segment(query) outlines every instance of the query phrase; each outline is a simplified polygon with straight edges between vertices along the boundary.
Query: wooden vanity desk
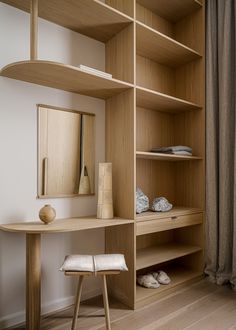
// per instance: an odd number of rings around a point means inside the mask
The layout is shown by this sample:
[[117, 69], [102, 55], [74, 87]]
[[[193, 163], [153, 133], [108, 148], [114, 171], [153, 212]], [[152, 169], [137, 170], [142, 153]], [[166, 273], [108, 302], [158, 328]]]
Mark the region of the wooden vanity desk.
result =
[[32, 330], [36, 330], [40, 329], [41, 307], [41, 234], [73, 232], [91, 229], [111, 227], [118, 226], [118, 227], [122, 226], [131, 225], [131, 231], [133, 231], [133, 225], [134, 221], [125, 219], [118, 218], [107, 220], [96, 219], [95, 217], [83, 217], [79, 218], [72, 218], [55, 220], [52, 224], [46, 225], [38, 221], [7, 224], [0, 225], [0, 230], [8, 232], [22, 233], [26, 233], [26, 328]]

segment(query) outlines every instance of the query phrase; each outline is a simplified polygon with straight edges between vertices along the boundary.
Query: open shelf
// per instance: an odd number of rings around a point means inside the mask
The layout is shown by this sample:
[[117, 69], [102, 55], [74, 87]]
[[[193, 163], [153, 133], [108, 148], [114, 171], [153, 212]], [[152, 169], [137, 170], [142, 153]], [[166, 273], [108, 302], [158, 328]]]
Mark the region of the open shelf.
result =
[[197, 104], [181, 99], [165, 94], [158, 92], [145, 88], [137, 86], [137, 92], [136, 90], [137, 100], [137, 106], [139, 107], [165, 112], [173, 113], [177, 113], [186, 111], [197, 110], [201, 109], [201, 106]]
[[195, 0], [157, 0], [159, 1], [153, 0], [137, 0], [138, 3], [143, 6], [147, 8], [158, 15], [172, 22], [177, 22], [183, 18], [190, 14], [196, 10], [201, 9], [202, 5], [199, 1]]
[[144, 212], [140, 214], [136, 214], [136, 221], [138, 222], [152, 220], [156, 220], [166, 218], [171, 218], [181, 216], [194, 214], [203, 212], [203, 210], [198, 208], [184, 207], [182, 207], [174, 206], [170, 211], [166, 212], [154, 212], [150, 211]]
[[190, 269], [183, 267], [173, 265], [168, 267], [164, 268], [164, 270], [168, 275], [171, 279], [171, 283], [168, 285], [161, 285], [159, 288], [155, 289], [149, 289], [136, 285], [136, 301], [137, 303], [141, 303], [141, 302], [149, 299], [158, 295], [161, 295], [168, 292], [170, 290], [174, 288], [175, 286], [180, 285], [192, 280], [196, 279], [201, 276], [202, 276], [202, 272]]
[[147, 152], [137, 151], [136, 153], [136, 157], [138, 158], [155, 160], [166, 161], [185, 161], [198, 160], [202, 160], [202, 158], [200, 157], [183, 155], [165, 154], [161, 153]]
[[0, 75], [10, 78], [18, 80], [50, 87], [94, 97], [105, 99], [122, 92], [133, 86], [132, 84], [127, 83], [114, 79], [105, 78], [88, 73], [79, 69], [79, 68], [55, 62], [47, 61], [38, 60], [34, 61], [25, 61], [17, 62], [7, 65], [1, 70]]
[[[131, 18], [111, 7], [97, 0], [81, 0], [77, 1], [69, 0], [59, 0], [39, 0], [39, 16], [42, 18], [72, 30], [88, 36], [103, 42], [105, 42], [112, 38], [113, 36], [125, 28], [129, 23], [133, 21]], [[3, 0], [2, 2], [27, 12], [30, 12], [30, 0]]]
[[197, 246], [193, 246], [180, 243], [166, 243], [168, 244], [163, 244], [161, 245], [148, 247], [140, 249], [137, 250], [136, 261], [136, 270], [138, 270], [162, 263], [182, 257], [188, 255], [198, 252], [202, 250], [201, 248]]
[[200, 54], [192, 49], [159, 32], [155, 30], [140, 22], [136, 22], [137, 38], [137, 54], [144, 57], [148, 58], [157, 62], [164, 65], [175, 68], [194, 60], [201, 58]]

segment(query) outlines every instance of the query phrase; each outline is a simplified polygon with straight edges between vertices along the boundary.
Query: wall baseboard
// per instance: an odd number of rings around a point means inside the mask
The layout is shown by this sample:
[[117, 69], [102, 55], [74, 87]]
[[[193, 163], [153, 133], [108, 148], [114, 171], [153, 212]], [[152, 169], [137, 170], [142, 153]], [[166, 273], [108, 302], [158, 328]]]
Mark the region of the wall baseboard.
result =
[[[51, 301], [51, 302], [44, 303], [42, 306], [42, 316], [45, 316], [54, 313], [59, 310], [64, 309], [74, 304], [74, 301], [75, 297], [73, 296], [69, 296], [71, 297], [67, 297]], [[25, 310], [10, 314], [0, 318], [0, 330], [6, 329], [7, 328], [25, 323]], [[101, 290], [102, 289], [98, 288], [90, 291], [86, 291], [82, 296], [82, 301], [92, 298], [101, 294]]]

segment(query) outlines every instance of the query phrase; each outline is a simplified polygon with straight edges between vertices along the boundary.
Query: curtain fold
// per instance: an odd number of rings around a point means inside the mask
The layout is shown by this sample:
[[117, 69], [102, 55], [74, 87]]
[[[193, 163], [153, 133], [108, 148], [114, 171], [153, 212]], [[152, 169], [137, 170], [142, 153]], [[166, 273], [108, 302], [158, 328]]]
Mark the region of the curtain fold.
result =
[[236, 154], [235, 150], [236, 146], [236, 118], [235, 114], [236, 106], [236, 72], [235, 68], [236, 64], [235, 50], [236, 46], [236, 5], [235, 0], [207, 0], [206, 3], [206, 206], [206, 266], [205, 270], [206, 274], [210, 276], [210, 279], [218, 284], [222, 284], [230, 282], [236, 290]]

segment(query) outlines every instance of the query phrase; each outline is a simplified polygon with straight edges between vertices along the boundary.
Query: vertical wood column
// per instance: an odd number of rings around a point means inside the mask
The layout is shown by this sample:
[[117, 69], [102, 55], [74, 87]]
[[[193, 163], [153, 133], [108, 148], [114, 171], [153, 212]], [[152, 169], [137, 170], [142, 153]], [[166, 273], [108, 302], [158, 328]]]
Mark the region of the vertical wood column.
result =
[[26, 326], [27, 330], [40, 330], [41, 298], [41, 234], [26, 234]]
[[30, 15], [30, 60], [36, 60], [38, 56], [38, 0], [31, 0]]

